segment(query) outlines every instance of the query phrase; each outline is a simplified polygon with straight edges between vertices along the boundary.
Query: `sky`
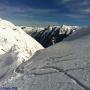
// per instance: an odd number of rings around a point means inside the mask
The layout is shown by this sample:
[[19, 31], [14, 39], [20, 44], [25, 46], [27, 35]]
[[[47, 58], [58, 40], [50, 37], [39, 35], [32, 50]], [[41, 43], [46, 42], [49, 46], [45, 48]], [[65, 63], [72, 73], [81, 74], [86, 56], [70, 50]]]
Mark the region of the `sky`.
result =
[[81, 26], [86, 25], [90, 25], [90, 0], [0, 0], [0, 17], [3, 19], [9, 20], [10, 21], [17, 25], [25, 25], [29, 26], [29, 25], [33, 26], [35, 25], [39, 26], [56, 25], [60, 25], [64, 24], [71, 25], [79, 25]]

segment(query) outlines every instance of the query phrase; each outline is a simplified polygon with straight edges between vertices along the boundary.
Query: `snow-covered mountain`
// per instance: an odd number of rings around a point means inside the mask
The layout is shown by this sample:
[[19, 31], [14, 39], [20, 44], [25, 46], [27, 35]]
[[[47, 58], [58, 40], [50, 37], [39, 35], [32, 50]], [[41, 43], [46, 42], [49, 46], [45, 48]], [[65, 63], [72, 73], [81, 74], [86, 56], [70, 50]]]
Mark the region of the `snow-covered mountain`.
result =
[[73, 31], [80, 28], [79, 26], [74, 26], [66, 25], [54, 26], [50, 26], [50, 24], [47, 28], [45, 27], [35, 27], [25, 26], [21, 26], [20, 25], [21, 29], [24, 29], [22, 30], [29, 34], [36, 31], [39, 32], [46, 29], [51, 30], [52, 30], [52, 29], [57, 27], [58, 28], [62, 30], [60, 30], [62, 35], [63, 32], [64, 33], [66, 33], [64, 32], [68, 30], [68, 31], [67, 35], [69, 33], [72, 28]]
[[83, 28], [75, 32], [71, 35], [65, 39], [63, 41], [48, 48], [37, 52], [31, 59], [19, 65], [19, 67], [13, 72], [9, 71], [7, 78], [5, 74], [4, 77], [8, 79], [1, 79], [3, 80], [2, 85], [5, 87], [17, 87], [18, 89], [19, 90], [90, 90], [90, 28]]
[[29, 59], [33, 56], [35, 52], [41, 49], [43, 49], [43, 46], [41, 45], [35, 40], [30, 36], [25, 33], [21, 28], [16, 26], [10, 22], [2, 19], [0, 19], [0, 80], [5, 76], [3, 75], [8, 75], [9, 73], [10, 67], [13, 67], [10, 69], [14, 69], [23, 62], [27, 61]]
[[62, 25], [61, 28], [60, 33], [63, 34], [64, 34], [66, 30], [67, 34], [69, 34], [72, 29], [73, 33], [75, 31], [81, 28], [78, 26], [74, 26], [66, 25]]
[[51, 26], [49, 25], [48, 27], [44, 28], [36, 28], [36, 29], [31, 27], [27, 28], [29, 27], [22, 28], [26, 33], [30, 35], [34, 38], [45, 47], [47, 47], [51, 45], [52, 45], [52, 39], [54, 36], [55, 40], [55, 43], [57, 43], [61, 41], [65, 38], [71, 34], [75, 31], [79, 29], [81, 27], [77, 26], [70, 26], [66, 25], [56, 26]]
[[10, 51], [14, 53], [17, 53], [18, 57], [19, 57], [26, 60], [32, 56], [37, 50], [42, 49], [43, 49], [42, 45], [41, 45], [35, 40], [30, 36], [25, 33], [20, 27], [16, 26], [10, 22], [5, 20], [0, 19], [0, 55], [1, 55], [7, 52], [11, 52]]
[[35, 27], [25, 26], [21, 26], [20, 25], [21, 29], [24, 29], [22, 30], [28, 34], [31, 32], [35, 31], [39, 31], [44, 30], [44, 27]]
[[[0, 89], [4, 90], [3, 89], [4, 87], [9, 88], [12, 90], [12, 88], [18, 88], [15, 90], [90, 90], [90, 45], [90, 28], [88, 27], [83, 28], [75, 29], [76, 31], [66, 38], [61, 42], [50, 47], [46, 49], [43, 49], [43, 47], [36, 41], [31, 37], [24, 32], [23, 32], [21, 28], [16, 26], [13, 24], [5, 20], [0, 19]], [[50, 27], [46, 28], [47, 32], [49, 31], [56, 30], [60, 27], [58, 26], [56, 27], [54, 27], [54, 29]], [[67, 26], [63, 26], [60, 28], [63, 28], [67, 31], [66, 27]], [[69, 27], [67, 27], [67, 28], [71, 28]], [[40, 50], [40, 49], [42, 49], [44, 50]], [[29, 57], [33, 56], [32, 57], [32, 58]]]

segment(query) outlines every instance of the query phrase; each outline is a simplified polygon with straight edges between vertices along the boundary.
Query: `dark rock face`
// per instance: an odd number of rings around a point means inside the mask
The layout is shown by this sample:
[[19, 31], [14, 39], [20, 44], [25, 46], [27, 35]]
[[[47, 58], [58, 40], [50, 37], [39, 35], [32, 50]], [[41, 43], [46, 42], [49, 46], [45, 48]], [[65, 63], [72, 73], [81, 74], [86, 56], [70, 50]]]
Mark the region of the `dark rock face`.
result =
[[[61, 41], [65, 38], [71, 34], [72, 34], [73, 30], [76, 30], [78, 28], [75, 28], [71, 29], [73, 28], [67, 29], [69, 28], [65, 29], [67, 28], [63, 28], [63, 26], [57, 27], [58, 26], [54, 27], [51, 27], [49, 26], [43, 30], [39, 31], [35, 30], [34, 32], [34, 30], [28, 33], [30, 35], [34, 38], [45, 47], [45, 48], [50, 46]], [[54, 44], [53, 41], [53, 37], [54, 39]]]
[[[7, 84], [2, 84], [5, 86], [10, 86], [8, 87], [14, 86], [18, 88], [18, 90], [90, 90], [90, 30], [86, 29], [87, 30], [83, 29], [85, 30], [81, 30], [74, 33], [63, 41], [44, 50], [38, 51], [31, 59], [26, 62], [22, 63], [15, 71], [11, 76], [14, 76], [12, 80], [11, 81], [6, 83]], [[75, 37], [76, 35], [77, 37], [75, 40]], [[77, 34], [80, 33], [82, 34]], [[82, 35], [80, 36], [77, 35]], [[70, 39], [73, 38], [74, 38], [74, 39]], [[19, 75], [21, 76], [18, 76]]]

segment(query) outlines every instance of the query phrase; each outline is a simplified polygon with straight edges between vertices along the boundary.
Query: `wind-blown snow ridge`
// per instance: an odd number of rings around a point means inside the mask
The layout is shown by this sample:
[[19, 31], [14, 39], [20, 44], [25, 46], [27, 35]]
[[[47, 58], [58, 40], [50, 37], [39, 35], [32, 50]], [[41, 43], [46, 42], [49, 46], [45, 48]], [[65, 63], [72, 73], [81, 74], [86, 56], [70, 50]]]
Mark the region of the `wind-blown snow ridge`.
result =
[[[35, 40], [30, 36], [25, 33], [20, 27], [16, 26], [10, 22], [2, 19], [0, 19], [0, 55], [5, 54], [7, 54], [10, 60], [12, 57], [16, 62], [17, 60], [19, 64], [20, 63], [23, 61], [24, 61], [28, 60], [37, 50], [43, 49], [43, 47]], [[17, 58], [13, 58], [13, 56], [15, 57]]]

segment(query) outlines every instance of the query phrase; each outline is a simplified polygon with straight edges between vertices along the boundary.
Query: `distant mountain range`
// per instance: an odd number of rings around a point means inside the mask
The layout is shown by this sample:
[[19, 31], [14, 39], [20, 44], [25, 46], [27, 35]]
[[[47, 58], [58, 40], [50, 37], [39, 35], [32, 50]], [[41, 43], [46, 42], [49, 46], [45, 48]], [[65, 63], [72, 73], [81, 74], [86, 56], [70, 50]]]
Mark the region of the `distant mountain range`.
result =
[[49, 26], [45, 28], [41, 27], [29, 27], [21, 26], [22, 29], [28, 34], [34, 38], [46, 48], [47, 47], [51, 46], [53, 44], [52, 40], [54, 39], [54, 43], [57, 43], [61, 41], [65, 38], [71, 34], [75, 31], [79, 29], [81, 27], [77, 26], [74, 26], [62, 25], [60, 26]]

